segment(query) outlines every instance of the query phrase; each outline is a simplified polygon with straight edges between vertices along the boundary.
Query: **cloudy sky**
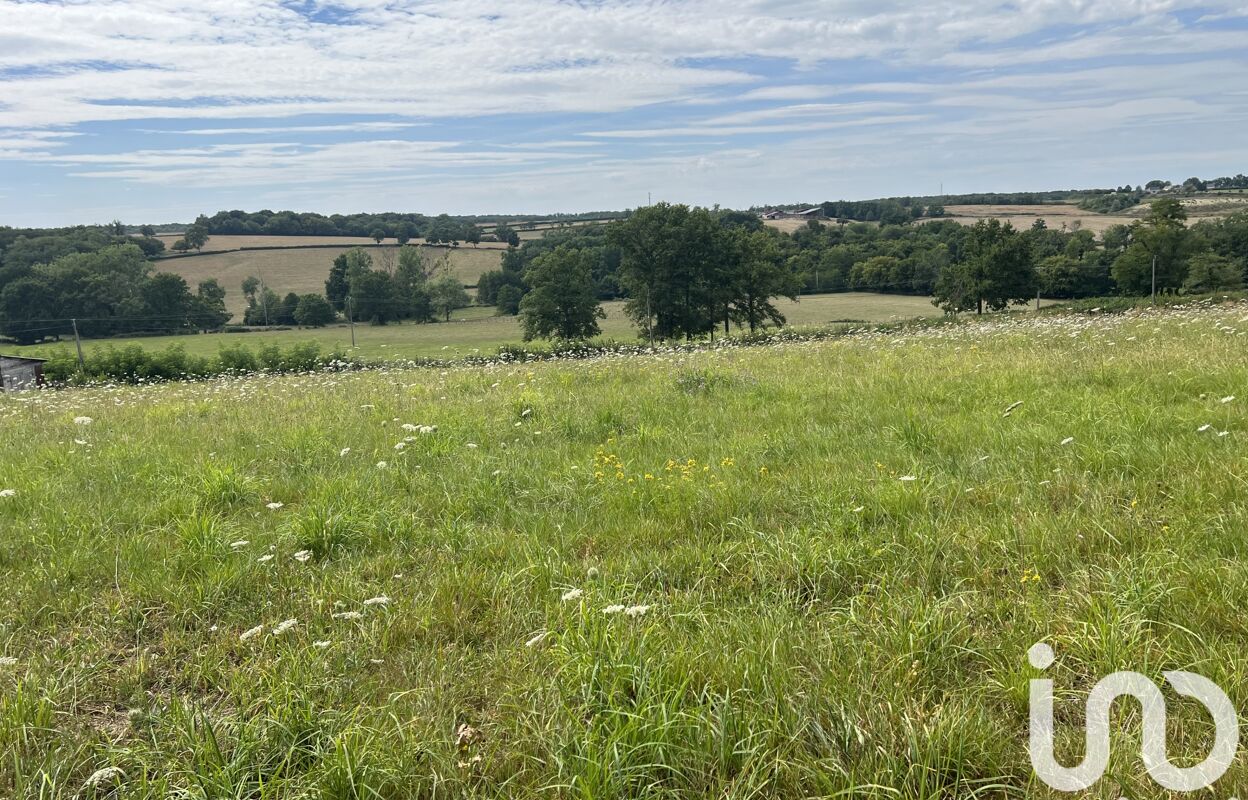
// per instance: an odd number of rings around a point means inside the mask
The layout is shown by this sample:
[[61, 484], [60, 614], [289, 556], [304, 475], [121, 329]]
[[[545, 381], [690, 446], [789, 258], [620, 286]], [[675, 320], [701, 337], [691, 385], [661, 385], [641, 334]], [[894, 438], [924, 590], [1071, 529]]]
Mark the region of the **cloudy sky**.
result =
[[633, 207], [653, 199], [731, 206], [945, 192], [1084, 187], [1248, 172], [1248, 6], [1243, 1], [1123, 0], [579, 0], [282, 0], [99, 0], [51, 2], [0, 0], [0, 225], [183, 221], [224, 208], [472, 213], [577, 211]]

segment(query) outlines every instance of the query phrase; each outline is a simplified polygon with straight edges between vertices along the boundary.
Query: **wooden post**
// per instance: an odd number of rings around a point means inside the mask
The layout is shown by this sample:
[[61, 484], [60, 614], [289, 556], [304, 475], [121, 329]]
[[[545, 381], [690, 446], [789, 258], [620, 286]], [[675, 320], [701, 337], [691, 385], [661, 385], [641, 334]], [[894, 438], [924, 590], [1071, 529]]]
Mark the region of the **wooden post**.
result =
[[74, 334], [78, 361], [80, 370], [85, 372], [85, 363], [76, 318], [71, 320]]
[[352, 348], [356, 349], [356, 341], [355, 326], [353, 316], [353, 307], [352, 297], [348, 295], [346, 306], [347, 306], [347, 314], [351, 332]]

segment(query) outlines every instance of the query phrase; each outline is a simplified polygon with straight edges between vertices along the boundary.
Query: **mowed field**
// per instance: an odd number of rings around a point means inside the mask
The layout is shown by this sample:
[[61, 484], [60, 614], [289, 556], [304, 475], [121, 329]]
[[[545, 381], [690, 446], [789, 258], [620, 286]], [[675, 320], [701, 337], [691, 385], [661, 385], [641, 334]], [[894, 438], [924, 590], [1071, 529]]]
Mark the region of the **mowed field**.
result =
[[[1003, 315], [963, 324], [802, 344], [524, 365], [281, 376], [0, 396], [0, 797], [56, 799], [252, 798], [259, 800], [470, 797], [515, 798], [1061, 798], [1035, 778], [1027, 752], [1030, 679], [1055, 681], [1057, 757], [1068, 765], [1084, 755], [1084, 703], [1090, 686], [1116, 670], [1137, 670], [1161, 686], [1164, 670], [1192, 670], [1222, 687], [1241, 716], [1248, 711], [1248, 406], [1247, 304], [1111, 316]], [[1087, 798], [1169, 798], [1144, 771], [1137, 705], [1115, 703], [1111, 769]], [[1182, 766], [1203, 760], [1214, 738], [1210, 716], [1197, 701], [1168, 695], [1167, 756]], [[1242, 750], [1209, 797], [1229, 797], [1248, 788], [1248, 762]], [[1028, 665], [1027, 649], [1045, 641], [1057, 659], [1044, 673]]]
[[[261, 278], [267, 286], [282, 296], [289, 292], [302, 293], [324, 293], [324, 284], [335, 257], [351, 248], [347, 247], [331, 247], [303, 248], [291, 247], [282, 249], [228, 252], [156, 261], [154, 265], [157, 270], [181, 275], [193, 289], [200, 280], [216, 278], [226, 290], [226, 305], [239, 321], [246, 305], [240, 286], [249, 275]], [[454, 275], [466, 285], [475, 285], [482, 272], [499, 268], [501, 248], [463, 246], [454, 248], [435, 246], [421, 246], [420, 250], [431, 264], [446, 258]], [[386, 256], [397, 261], [397, 246], [383, 248], [369, 247], [367, 251], [378, 267]], [[254, 237], [235, 237], [249, 240]]]
[[[83, 343], [86, 350], [136, 343], [155, 350], [176, 344], [195, 354], [213, 355], [223, 346], [241, 344], [255, 349], [272, 342], [285, 346], [308, 341], [318, 342], [325, 351], [343, 350], [368, 359], [391, 359], [425, 357], [451, 357], [479, 353], [492, 353], [505, 344], [522, 344], [521, 330], [516, 316], [496, 316], [494, 308], [472, 307], [455, 312], [452, 321], [423, 324], [356, 325], [357, 349], [351, 350], [351, 329], [344, 323], [325, 328], [90, 340]], [[802, 296], [799, 302], [776, 301], [791, 325], [822, 325], [843, 321], [886, 322], [941, 315], [928, 298], [865, 293]], [[601, 323], [604, 338], [635, 342], [639, 334], [625, 315], [623, 301], [603, 303], [608, 317]], [[8, 346], [9, 351], [38, 355], [60, 345], [36, 345], [25, 348]]]

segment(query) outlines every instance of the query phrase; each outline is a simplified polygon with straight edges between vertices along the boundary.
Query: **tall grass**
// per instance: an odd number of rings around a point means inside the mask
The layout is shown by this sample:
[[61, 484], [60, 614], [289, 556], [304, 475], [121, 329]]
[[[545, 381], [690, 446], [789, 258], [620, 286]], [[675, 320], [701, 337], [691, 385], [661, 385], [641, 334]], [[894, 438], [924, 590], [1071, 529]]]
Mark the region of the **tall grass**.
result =
[[[779, 797], [852, 796], [919, 798], [1051, 796], [1033, 777], [1027, 755], [1027, 647], [1041, 638], [1055, 647], [1062, 760], [1080, 756], [1083, 693], [1114, 669], [1198, 671], [1222, 685], [1240, 710], [1248, 713], [1245, 544], [1248, 370], [1242, 335], [1248, 304], [1113, 315], [1019, 317], [745, 348], [427, 369], [235, 378], [192, 383], [83, 389], [0, 398], [0, 500], [0, 656], [14, 660], [0, 667], [0, 797], [33, 798]], [[1158, 796], [1138, 759], [1138, 716], [1122, 706], [1112, 767], [1091, 797]], [[1213, 729], [1199, 705], [1171, 698], [1170, 752], [1176, 761], [1202, 759]], [[1242, 758], [1218, 786], [1219, 797], [1248, 785]]]

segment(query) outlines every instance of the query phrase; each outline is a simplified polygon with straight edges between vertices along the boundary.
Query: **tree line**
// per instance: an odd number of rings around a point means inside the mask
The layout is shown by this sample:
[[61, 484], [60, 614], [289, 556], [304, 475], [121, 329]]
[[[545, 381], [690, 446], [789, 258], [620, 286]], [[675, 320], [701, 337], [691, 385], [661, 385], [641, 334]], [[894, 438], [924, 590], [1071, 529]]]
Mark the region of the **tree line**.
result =
[[73, 319], [77, 319], [77, 332], [83, 336], [105, 337], [138, 332], [166, 333], [218, 329], [231, 317], [225, 307], [225, 291], [215, 279], [202, 281], [193, 293], [184, 279], [177, 275], [154, 271], [143, 250], [136, 243], [108, 244], [93, 252], [72, 252], [32, 266], [5, 267], [0, 283], [0, 333], [22, 344], [75, 334]]

